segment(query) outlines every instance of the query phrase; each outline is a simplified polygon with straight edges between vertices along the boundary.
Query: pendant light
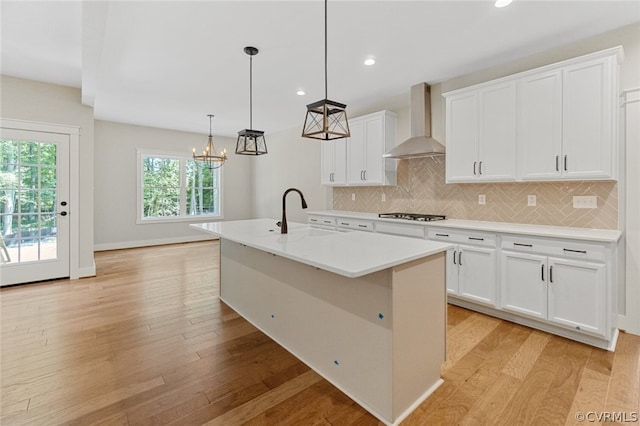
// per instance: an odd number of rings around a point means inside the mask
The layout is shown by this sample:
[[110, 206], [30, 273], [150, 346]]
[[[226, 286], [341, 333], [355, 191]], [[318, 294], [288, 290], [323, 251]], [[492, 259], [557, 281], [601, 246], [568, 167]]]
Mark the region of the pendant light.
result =
[[210, 125], [208, 140], [207, 144], [201, 155], [196, 155], [196, 150], [197, 149], [193, 148], [193, 158], [194, 160], [211, 169], [216, 169], [220, 167], [224, 164], [227, 159], [226, 153], [226, 149], [220, 150], [220, 155], [216, 155], [216, 150], [214, 144], [211, 125], [214, 115], [208, 114]]
[[346, 104], [339, 103], [328, 99], [327, 80], [327, 0], [325, 0], [325, 20], [324, 24], [325, 36], [325, 50], [324, 54], [325, 64], [325, 98], [321, 100], [307, 105], [307, 112], [303, 128], [302, 137], [324, 140], [329, 140], [349, 137], [350, 134], [346, 110]]
[[252, 62], [253, 56], [257, 55], [259, 51], [257, 48], [249, 46], [244, 48], [244, 52], [250, 57], [250, 128], [239, 131], [235, 153], [242, 155], [258, 155], [267, 154], [267, 150], [266, 141], [264, 135], [264, 131], [256, 130], [252, 130]]

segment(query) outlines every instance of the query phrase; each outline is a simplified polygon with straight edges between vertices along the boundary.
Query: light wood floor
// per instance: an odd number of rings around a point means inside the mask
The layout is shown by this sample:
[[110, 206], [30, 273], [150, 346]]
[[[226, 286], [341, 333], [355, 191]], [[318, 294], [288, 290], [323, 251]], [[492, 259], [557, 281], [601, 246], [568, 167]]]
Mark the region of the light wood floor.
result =
[[[1, 425], [161, 425], [236, 425], [378, 425], [377, 420], [218, 300], [217, 241], [96, 253], [98, 277], [73, 281], [64, 280], [1, 289]], [[629, 419], [640, 410], [640, 338], [622, 333], [615, 354], [466, 310], [448, 306], [448, 360], [443, 367], [444, 384], [407, 419], [402, 425], [575, 424], [576, 412], [623, 412]]]

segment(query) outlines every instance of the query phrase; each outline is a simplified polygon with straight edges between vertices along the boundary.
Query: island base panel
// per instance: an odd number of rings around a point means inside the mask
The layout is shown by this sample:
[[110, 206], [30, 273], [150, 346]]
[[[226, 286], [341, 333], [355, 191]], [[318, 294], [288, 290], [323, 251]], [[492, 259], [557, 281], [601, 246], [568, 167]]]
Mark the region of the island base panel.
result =
[[221, 299], [245, 318], [385, 423], [395, 425], [441, 384], [440, 366], [444, 359], [445, 302], [444, 273], [444, 256], [439, 254], [357, 278], [349, 278], [322, 270], [221, 238]]

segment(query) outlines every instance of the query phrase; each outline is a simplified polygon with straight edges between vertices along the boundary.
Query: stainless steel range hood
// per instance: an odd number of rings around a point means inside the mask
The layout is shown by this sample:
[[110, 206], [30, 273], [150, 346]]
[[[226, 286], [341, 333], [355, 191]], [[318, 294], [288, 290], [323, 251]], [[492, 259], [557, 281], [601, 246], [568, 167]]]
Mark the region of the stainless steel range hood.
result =
[[445, 147], [439, 142], [431, 137], [431, 110], [430, 87], [427, 83], [421, 83], [411, 87], [411, 138], [398, 145], [383, 155], [384, 158], [408, 159], [413, 158], [432, 157], [445, 155]]

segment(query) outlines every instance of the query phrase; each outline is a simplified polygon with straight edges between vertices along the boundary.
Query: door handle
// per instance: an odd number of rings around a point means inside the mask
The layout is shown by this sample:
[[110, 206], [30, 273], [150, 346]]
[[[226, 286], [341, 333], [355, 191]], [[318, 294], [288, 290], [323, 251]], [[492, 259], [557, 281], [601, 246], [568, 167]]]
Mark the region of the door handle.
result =
[[68, 213], [65, 211], [63, 211], [58, 214], [61, 216], [66, 216]]
[[555, 165], [556, 171], [559, 171], [559, 155], [556, 155], [555, 160]]
[[459, 266], [462, 266], [462, 252], [461, 250], [458, 254], [458, 262]]
[[564, 171], [568, 171], [567, 160], [568, 155], [565, 155], [564, 158]]
[[474, 162], [473, 167], [473, 173], [475, 177], [476, 174], [476, 168], [477, 162]]
[[456, 262], [456, 257], [457, 251], [454, 250], [453, 259], [453, 263], [454, 265], [458, 264]]
[[480, 161], [479, 163], [479, 167], [478, 169], [479, 173], [477, 174], [482, 175], [482, 163], [484, 162]]
[[364, 170], [364, 179], [366, 182], [367, 179], [367, 177], [366, 172], [368, 171]]
[[541, 280], [544, 281], [544, 265], [541, 265]]
[[553, 266], [550, 266], [549, 269], [549, 279], [550, 283], [553, 283]]

